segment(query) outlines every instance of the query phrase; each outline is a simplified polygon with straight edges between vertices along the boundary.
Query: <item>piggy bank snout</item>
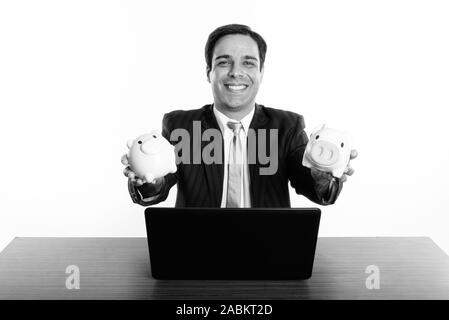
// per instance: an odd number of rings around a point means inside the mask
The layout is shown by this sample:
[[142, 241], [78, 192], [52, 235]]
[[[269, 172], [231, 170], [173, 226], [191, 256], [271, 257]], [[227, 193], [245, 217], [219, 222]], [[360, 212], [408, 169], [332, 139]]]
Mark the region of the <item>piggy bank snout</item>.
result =
[[310, 155], [313, 161], [321, 165], [328, 166], [335, 164], [339, 159], [340, 155], [340, 151], [337, 145], [327, 141], [316, 141], [312, 146], [310, 151]]
[[140, 147], [141, 152], [147, 155], [153, 155], [159, 153], [160, 149], [160, 146], [153, 141], [151, 140], [147, 141], [143, 141]]

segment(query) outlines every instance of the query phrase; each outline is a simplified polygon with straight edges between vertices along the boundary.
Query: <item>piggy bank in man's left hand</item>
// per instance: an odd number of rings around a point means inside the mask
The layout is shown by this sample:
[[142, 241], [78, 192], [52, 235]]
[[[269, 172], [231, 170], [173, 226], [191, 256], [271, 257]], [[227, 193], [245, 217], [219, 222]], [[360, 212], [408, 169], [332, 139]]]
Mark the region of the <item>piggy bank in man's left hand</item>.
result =
[[145, 180], [145, 182], [153, 182], [157, 179], [162, 177], [170, 173], [175, 173], [177, 169], [176, 164], [175, 151], [174, 146], [169, 143], [158, 131], [152, 131], [151, 133], [142, 135], [133, 140], [130, 140], [126, 143], [129, 149], [128, 158], [129, 165], [131, 169], [136, 175], [138, 177]]
[[331, 174], [337, 178], [341, 178], [350, 160], [351, 148], [350, 136], [346, 133], [335, 129], [325, 127], [323, 124], [319, 129], [314, 130], [306, 147], [302, 162], [302, 165], [309, 168], [315, 168], [321, 171], [333, 173]]

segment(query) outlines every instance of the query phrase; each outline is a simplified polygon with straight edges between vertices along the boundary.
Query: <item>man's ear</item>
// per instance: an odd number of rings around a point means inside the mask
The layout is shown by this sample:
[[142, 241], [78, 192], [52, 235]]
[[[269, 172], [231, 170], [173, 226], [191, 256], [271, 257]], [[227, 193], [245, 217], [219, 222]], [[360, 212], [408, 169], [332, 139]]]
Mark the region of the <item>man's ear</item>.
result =
[[210, 71], [209, 67], [206, 67], [206, 72], [207, 80], [210, 84], [211, 83], [210, 78], [210, 73], [211, 69]]
[[264, 70], [264, 65], [261, 70], [261, 82], [263, 80], [264, 72], [265, 68]]

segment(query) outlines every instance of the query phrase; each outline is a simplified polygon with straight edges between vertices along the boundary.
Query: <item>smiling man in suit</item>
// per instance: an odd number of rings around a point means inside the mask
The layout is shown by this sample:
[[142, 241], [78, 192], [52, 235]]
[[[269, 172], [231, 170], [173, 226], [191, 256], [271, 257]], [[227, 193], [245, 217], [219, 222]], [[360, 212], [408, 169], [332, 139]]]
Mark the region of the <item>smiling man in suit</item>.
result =
[[[177, 164], [177, 172], [152, 182], [144, 181], [136, 176], [128, 166], [127, 155], [122, 156], [122, 162], [126, 167], [124, 172], [128, 179], [128, 186], [131, 197], [134, 202], [144, 206], [156, 204], [166, 199], [172, 186], [177, 184], [178, 188], [176, 207], [290, 207], [289, 182], [296, 192], [321, 205], [334, 204], [348, 175], [352, 175], [353, 169], [348, 165], [343, 176], [338, 179], [328, 173], [302, 166], [302, 159], [308, 140], [302, 116], [292, 112], [266, 107], [255, 102], [256, 96], [263, 78], [265, 56], [267, 47], [263, 38], [247, 26], [233, 24], [220, 27], [210, 34], [205, 49], [207, 80], [211, 84], [214, 102], [199, 109], [185, 111], [181, 110], [173, 111], [165, 115], [163, 119], [162, 135], [174, 144], [172, 133], [176, 130], [183, 129], [193, 138], [188, 145], [194, 145], [193, 136], [202, 137], [206, 130], [215, 129], [221, 133], [220, 139], [221, 153], [217, 150], [220, 160], [209, 164], [204, 162], [198, 163], [193, 160], [196, 155], [191, 153], [182, 155], [189, 160]], [[270, 174], [260, 174], [267, 165], [258, 158], [253, 162], [249, 161], [252, 157], [251, 150], [259, 150], [262, 145], [271, 151], [270, 159], [276, 161], [276, 170]], [[270, 147], [272, 135], [263, 139], [256, 133], [261, 132], [275, 132], [275, 151]], [[351, 150], [351, 160], [357, 156], [356, 150]], [[201, 152], [208, 143], [201, 141]], [[251, 139], [251, 131], [256, 132], [255, 139]]]

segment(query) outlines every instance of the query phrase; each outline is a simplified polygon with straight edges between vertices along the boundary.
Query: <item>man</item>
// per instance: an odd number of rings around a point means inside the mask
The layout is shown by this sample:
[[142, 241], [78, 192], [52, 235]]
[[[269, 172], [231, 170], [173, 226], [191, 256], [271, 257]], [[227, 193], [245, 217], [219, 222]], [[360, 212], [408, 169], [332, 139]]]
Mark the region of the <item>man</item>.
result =
[[[263, 38], [246, 26], [233, 24], [218, 28], [210, 34], [206, 46], [207, 79], [212, 88], [214, 103], [195, 110], [170, 112], [164, 116], [162, 135], [173, 143], [170, 138], [175, 129], [184, 129], [190, 137], [201, 136], [208, 129], [220, 130], [222, 147], [220, 160], [207, 165], [204, 161], [198, 164], [191, 160], [197, 155], [189, 153], [182, 155], [189, 160], [178, 164], [177, 172], [151, 182], [140, 180], [128, 166], [124, 172], [128, 179], [129, 192], [133, 201], [144, 206], [156, 204], [166, 199], [171, 187], [177, 183], [178, 189], [176, 207], [290, 207], [288, 181], [296, 192], [321, 205], [334, 204], [348, 175], [352, 175], [353, 169], [348, 165], [342, 178], [338, 179], [327, 173], [302, 166], [302, 159], [308, 139], [305, 129], [303, 117], [295, 113], [266, 107], [255, 103], [256, 96], [263, 77], [265, 56], [267, 47]], [[276, 172], [269, 174], [260, 174], [267, 165], [258, 159], [254, 162], [250, 162], [252, 147], [257, 143], [257, 150], [266, 143], [256, 133], [256, 140], [250, 140], [251, 131], [276, 132]], [[124, 166], [129, 164], [125, 154], [121, 159]], [[357, 152], [352, 149], [351, 160], [357, 156]], [[202, 152], [207, 143], [203, 141], [201, 147]]]

